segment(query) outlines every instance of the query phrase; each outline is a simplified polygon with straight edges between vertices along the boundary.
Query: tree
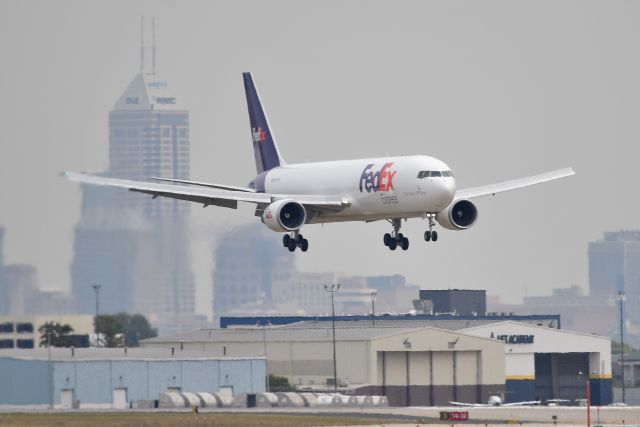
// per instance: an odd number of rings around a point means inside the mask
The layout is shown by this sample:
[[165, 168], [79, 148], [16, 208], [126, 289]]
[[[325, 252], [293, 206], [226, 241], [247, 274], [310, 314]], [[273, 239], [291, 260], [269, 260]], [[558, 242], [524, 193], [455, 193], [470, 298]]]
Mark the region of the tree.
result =
[[[611, 346], [611, 353], [614, 354], [620, 354], [621, 350], [621, 343], [617, 341], [613, 340], [612, 339]], [[628, 354], [636, 350], [636, 349], [625, 343], [624, 348], [624, 354]]]
[[94, 318], [94, 326], [97, 334], [99, 332], [98, 340], [101, 340], [101, 345], [105, 347], [118, 347], [122, 345], [122, 325], [119, 320], [115, 315], [101, 315]]
[[272, 375], [274, 374], [269, 374], [269, 390], [272, 392], [293, 392], [297, 391], [295, 385], [291, 385], [287, 377]]
[[[139, 340], [149, 338], [155, 337], [159, 334], [156, 328], [152, 328], [145, 316], [138, 314], [131, 315], [124, 312], [113, 315], [100, 315], [97, 320], [99, 324], [99, 332], [105, 347], [118, 347], [122, 346], [137, 347], [139, 344]], [[96, 324], [94, 319], [94, 325]]]
[[61, 324], [57, 322], [46, 322], [37, 329], [40, 334], [40, 346], [46, 346], [50, 345], [54, 347], [69, 347], [73, 344], [70, 336], [74, 330], [69, 324]]
[[122, 325], [122, 332], [126, 346], [135, 347], [139, 346], [139, 341], [143, 339], [156, 337], [158, 335], [158, 331], [156, 328], [152, 328], [145, 316], [138, 314], [130, 315], [123, 312], [116, 315], [116, 316]]

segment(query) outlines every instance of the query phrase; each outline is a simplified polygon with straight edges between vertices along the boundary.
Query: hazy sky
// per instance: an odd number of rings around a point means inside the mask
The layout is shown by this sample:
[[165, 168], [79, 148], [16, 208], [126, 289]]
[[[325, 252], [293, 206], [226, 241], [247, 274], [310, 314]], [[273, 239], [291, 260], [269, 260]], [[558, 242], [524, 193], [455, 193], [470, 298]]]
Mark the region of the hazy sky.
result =
[[[6, 261], [36, 264], [42, 287], [68, 289], [74, 227], [80, 216], [80, 188], [57, 175], [64, 170], [105, 170], [108, 165], [108, 112], [139, 69], [139, 22], [141, 14], [158, 20], [158, 75], [167, 80], [191, 112], [192, 179], [245, 186], [255, 171], [241, 73], [252, 70], [284, 157], [289, 163], [400, 154], [428, 154], [442, 159], [452, 167], [460, 189], [569, 166], [577, 170], [574, 178], [478, 200], [479, 220], [471, 230], [456, 232], [442, 230], [437, 244], [422, 241], [426, 221], [411, 219], [401, 231], [411, 239], [410, 251], [391, 252], [382, 245], [382, 235], [391, 228], [385, 222], [307, 226], [303, 232], [310, 241], [310, 252], [296, 255], [301, 270], [373, 275], [401, 273], [421, 287], [486, 289], [512, 302], [524, 295], [546, 294], [554, 287], [576, 284], [587, 287], [587, 243], [605, 231], [640, 227], [637, 168], [640, 101], [640, 2], [382, 1], [8, 1], [0, 1], [0, 225], [6, 227]], [[193, 205], [193, 245], [200, 311], [210, 311], [212, 250], [217, 232], [243, 222], [257, 221], [249, 204], [237, 211]]]

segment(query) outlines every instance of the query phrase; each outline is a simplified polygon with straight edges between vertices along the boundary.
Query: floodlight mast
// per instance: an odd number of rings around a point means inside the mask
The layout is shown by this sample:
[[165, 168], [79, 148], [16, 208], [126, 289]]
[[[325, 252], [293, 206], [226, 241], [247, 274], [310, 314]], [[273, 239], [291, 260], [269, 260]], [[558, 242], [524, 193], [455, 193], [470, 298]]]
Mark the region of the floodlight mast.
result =
[[332, 330], [333, 352], [333, 360], [334, 382], [334, 391], [337, 391], [337, 374], [336, 351], [335, 326], [335, 313], [334, 298], [334, 294], [340, 290], [341, 284], [333, 284], [329, 287], [328, 285], [323, 285], [326, 292], [330, 293], [331, 297], [332, 315]]
[[377, 295], [377, 291], [373, 291], [370, 295], [371, 300], [372, 314], [372, 327], [375, 326], [375, 300]]

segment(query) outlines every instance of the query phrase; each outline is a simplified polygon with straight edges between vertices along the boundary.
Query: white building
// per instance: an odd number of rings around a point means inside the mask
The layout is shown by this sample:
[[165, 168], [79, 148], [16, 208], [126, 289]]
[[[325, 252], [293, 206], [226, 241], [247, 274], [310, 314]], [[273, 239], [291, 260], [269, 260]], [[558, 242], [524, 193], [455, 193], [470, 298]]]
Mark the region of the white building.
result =
[[569, 399], [584, 398], [586, 393], [586, 382], [590, 381], [592, 402], [596, 404], [611, 404], [611, 340], [606, 337], [539, 326], [511, 321], [505, 321], [460, 329], [465, 334], [505, 341], [506, 389], [506, 400], [510, 402], [543, 399]]

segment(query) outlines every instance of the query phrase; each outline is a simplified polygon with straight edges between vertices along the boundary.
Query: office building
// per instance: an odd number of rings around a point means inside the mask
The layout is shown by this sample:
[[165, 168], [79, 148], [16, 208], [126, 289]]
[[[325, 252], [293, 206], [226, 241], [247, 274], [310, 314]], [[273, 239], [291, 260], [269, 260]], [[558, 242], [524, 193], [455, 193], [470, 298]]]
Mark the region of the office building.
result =
[[296, 272], [294, 254], [281, 250], [282, 246], [279, 236], [275, 234], [259, 223], [239, 226], [218, 237], [216, 246], [213, 277], [213, 314], [222, 315], [232, 312], [233, 309], [242, 310], [252, 309], [262, 313], [269, 311], [273, 304], [272, 298], [273, 284], [274, 280], [279, 283], [288, 282]]
[[[83, 195], [82, 216], [75, 232], [75, 252], [72, 268], [72, 287], [79, 311], [83, 313], [94, 313], [96, 296], [92, 285], [99, 285], [101, 313], [112, 313], [121, 311], [138, 312], [159, 319], [193, 314], [195, 310], [195, 283], [191, 267], [188, 223], [189, 203], [182, 201], [110, 189], [82, 186]], [[152, 73], [146, 73], [141, 62], [141, 72], [136, 75], [116, 102], [109, 116], [109, 168], [103, 175], [127, 179], [144, 180], [153, 177], [189, 179], [190, 171], [189, 112], [183, 106], [166, 81], [155, 75], [155, 52]]]
[[93, 333], [93, 317], [89, 315], [48, 315], [38, 314], [36, 315], [0, 315], [0, 349], [11, 349], [15, 348], [22, 349], [36, 348], [40, 346], [40, 342], [41, 334], [38, 329], [46, 323], [58, 323], [71, 326], [73, 329], [74, 340], [79, 341], [84, 337], [87, 347], [89, 343], [89, 335]]
[[448, 290], [420, 290], [419, 294], [420, 300], [431, 301], [433, 306], [433, 313], [451, 313], [465, 316], [474, 315], [484, 315], [486, 312], [486, 290], [481, 290], [446, 289]]
[[607, 296], [616, 295], [618, 291], [624, 291], [628, 294], [640, 294], [640, 231], [621, 231], [619, 232], [605, 232], [603, 239], [589, 243], [588, 251], [589, 263], [589, 284], [590, 294], [596, 296], [602, 295]]
[[[620, 231], [618, 232], [605, 232], [602, 239], [589, 243], [588, 251], [589, 265], [589, 287], [591, 296], [605, 298], [616, 298], [619, 291], [625, 292], [626, 303], [629, 307], [638, 306], [640, 302], [640, 231]], [[640, 325], [640, 310], [628, 310], [626, 319], [636, 325]]]

